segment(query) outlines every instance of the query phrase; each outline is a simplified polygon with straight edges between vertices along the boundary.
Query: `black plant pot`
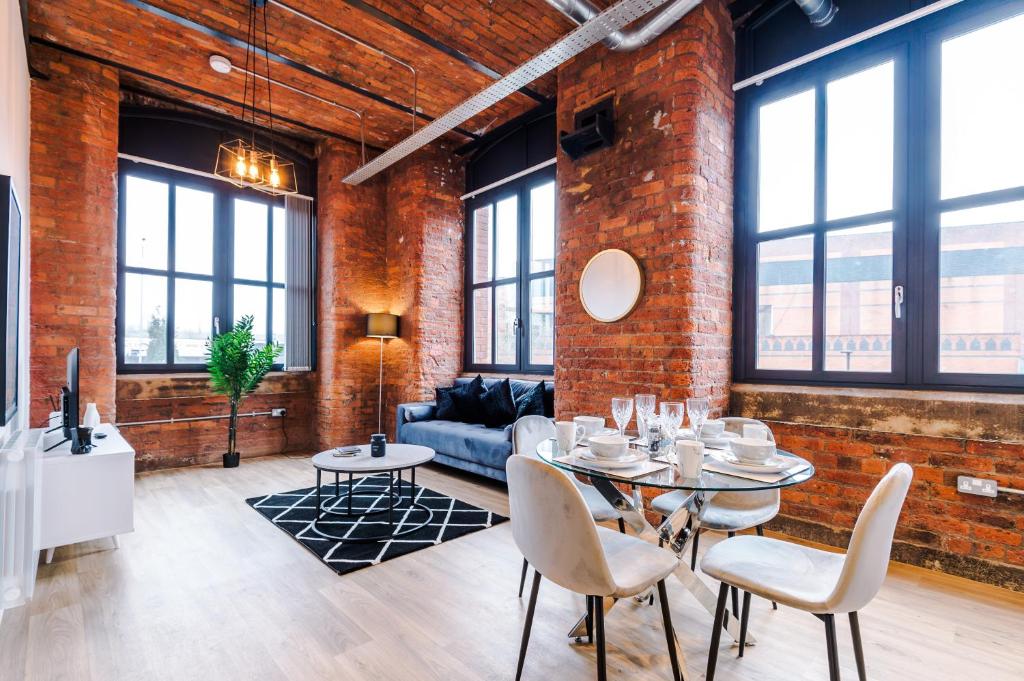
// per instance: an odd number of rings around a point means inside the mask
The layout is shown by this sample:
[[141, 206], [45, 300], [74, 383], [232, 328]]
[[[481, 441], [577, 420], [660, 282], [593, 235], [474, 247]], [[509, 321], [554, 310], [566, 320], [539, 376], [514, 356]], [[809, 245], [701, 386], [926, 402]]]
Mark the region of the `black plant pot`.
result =
[[239, 466], [240, 459], [240, 455], [237, 451], [235, 454], [229, 454], [227, 453], [223, 454], [223, 464], [224, 468], [234, 468]]

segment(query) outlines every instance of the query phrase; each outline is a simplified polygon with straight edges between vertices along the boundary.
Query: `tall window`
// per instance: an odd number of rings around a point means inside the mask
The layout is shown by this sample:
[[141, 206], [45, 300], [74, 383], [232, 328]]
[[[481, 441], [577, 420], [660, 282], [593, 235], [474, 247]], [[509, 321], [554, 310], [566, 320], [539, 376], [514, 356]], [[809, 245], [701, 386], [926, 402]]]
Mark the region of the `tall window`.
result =
[[123, 372], [196, 371], [203, 367], [206, 340], [219, 330], [226, 330], [245, 314], [254, 315], [254, 332], [259, 342], [285, 343], [285, 213], [282, 201], [239, 190], [226, 184], [171, 171], [124, 164], [121, 170], [121, 201], [119, 234], [118, 367]]
[[473, 370], [511, 370], [523, 372], [548, 373], [553, 370], [554, 344], [554, 256], [556, 225], [555, 206], [555, 184], [553, 172], [542, 170], [518, 181], [504, 185], [472, 199], [467, 205], [468, 240], [467, 279], [466, 368]]
[[742, 94], [738, 143], [737, 266], [737, 376], [746, 380], [907, 385], [1024, 387], [1024, 156], [1020, 121], [1024, 116], [1024, 14], [1013, 15], [997, 3], [986, 3], [981, 11], [951, 10], [784, 75]]

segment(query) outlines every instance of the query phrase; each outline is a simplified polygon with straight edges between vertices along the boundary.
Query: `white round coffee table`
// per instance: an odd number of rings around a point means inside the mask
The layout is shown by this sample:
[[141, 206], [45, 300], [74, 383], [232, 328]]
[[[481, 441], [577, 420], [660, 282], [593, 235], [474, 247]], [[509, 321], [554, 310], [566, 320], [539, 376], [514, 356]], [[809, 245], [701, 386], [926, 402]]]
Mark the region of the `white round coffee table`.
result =
[[[361, 445], [359, 454], [352, 456], [334, 456], [337, 448], [318, 453], [311, 458], [317, 474], [317, 510], [312, 529], [322, 536], [339, 541], [355, 543], [367, 543], [387, 540], [415, 532], [430, 523], [433, 511], [416, 500], [415, 472], [417, 467], [432, 460], [436, 453], [429, 447], [406, 444], [387, 444], [384, 457], [371, 457], [369, 445]], [[320, 523], [326, 515], [349, 519], [358, 519], [387, 513], [388, 532], [356, 536], [339, 536], [326, 530]], [[356, 475], [363, 476], [387, 472], [388, 481], [378, 493], [361, 493], [357, 491]], [[322, 492], [322, 476], [324, 472], [335, 474], [335, 495], [324, 500]], [[402, 494], [403, 485], [402, 474], [403, 470], [409, 470], [408, 503], [403, 505]], [[367, 498], [373, 500], [365, 508], [355, 509], [352, 501], [359, 498]], [[396, 510], [405, 512], [403, 520], [396, 529], [393, 516]], [[340, 480], [342, 474], [348, 475], [347, 491], [342, 494]], [[410, 524], [404, 522], [414, 515]], [[397, 494], [394, 488], [397, 476]]]

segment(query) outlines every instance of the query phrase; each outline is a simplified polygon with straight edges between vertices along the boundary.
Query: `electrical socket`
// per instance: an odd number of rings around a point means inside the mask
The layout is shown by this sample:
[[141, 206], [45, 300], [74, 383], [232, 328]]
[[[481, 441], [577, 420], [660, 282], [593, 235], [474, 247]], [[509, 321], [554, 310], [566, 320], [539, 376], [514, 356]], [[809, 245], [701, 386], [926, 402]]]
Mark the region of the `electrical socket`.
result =
[[957, 479], [957, 488], [960, 493], [970, 494], [994, 498], [998, 496], [997, 481], [960, 475]]
[[274, 418], [281, 418], [285, 416], [288, 410], [284, 408], [273, 408], [271, 411], [271, 416]]

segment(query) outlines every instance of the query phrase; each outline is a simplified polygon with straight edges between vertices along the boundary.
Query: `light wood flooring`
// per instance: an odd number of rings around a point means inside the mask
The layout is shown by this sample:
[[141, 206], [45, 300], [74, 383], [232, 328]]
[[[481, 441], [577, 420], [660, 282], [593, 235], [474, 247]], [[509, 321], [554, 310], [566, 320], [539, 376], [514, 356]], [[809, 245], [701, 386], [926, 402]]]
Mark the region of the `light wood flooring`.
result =
[[[136, 533], [122, 537], [119, 551], [103, 540], [57, 550], [53, 564], [41, 566], [34, 601], [4, 614], [0, 626], [0, 677], [3, 681], [254, 680], [512, 680], [526, 604], [515, 595], [521, 562], [508, 523], [341, 577], [244, 504], [244, 498], [311, 485], [313, 473], [306, 457], [268, 457], [243, 461], [239, 469], [200, 467], [143, 474], [136, 481]], [[860, 614], [871, 680], [1024, 680], [1024, 595], [895, 564], [878, 598]], [[751, 621], [759, 642], [740, 660], [724, 636], [717, 679], [779, 681], [827, 678], [823, 628], [816, 618], [753, 599]], [[571, 644], [565, 635], [583, 608], [583, 600], [544, 581], [523, 680], [595, 679], [593, 647]], [[609, 678], [639, 681], [671, 677], [658, 609], [631, 603], [617, 606], [608, 616]], [[671, 578], [669, 590], [673, 618], [688, 661], [687, 679], [703, 679], [712, 618]], [[502, 513], [508, 512], [504, 487], [433, 467], [421, 470], [419, 483]], [[845, 618], [838, 626], [843, 679], [857, 679]]]

